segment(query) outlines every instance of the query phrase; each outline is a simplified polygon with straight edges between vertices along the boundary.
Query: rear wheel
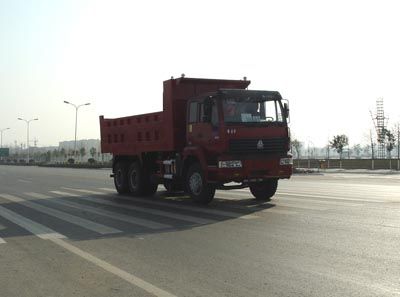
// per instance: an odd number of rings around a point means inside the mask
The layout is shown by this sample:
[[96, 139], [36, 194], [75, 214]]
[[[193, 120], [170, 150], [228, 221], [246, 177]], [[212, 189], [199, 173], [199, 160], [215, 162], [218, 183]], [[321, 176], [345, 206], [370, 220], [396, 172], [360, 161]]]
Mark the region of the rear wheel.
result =
[[139, 162], [135, 161], [130, 165], [128, 175], [128, 180], [129, 190], [132, 195], [136, 196], [142, 194], [143, 189], [142, 182], [142, 172]]
[[269, 180], [261, 182], [255, 183], [250, 184], [250, 190], [253, 195], [256, 199], [256, 200], [267, 201], [274, 195], [277, 189], [278, 181], [277, 179], [269, 179]]
[[147, 196], [154, 195], [157, 190], [158, 185], [152, 182], [149, 175], [140, 164], [137, 160], [131, 164], [128, 173], [128, 182], [129, 192], [134, 196], [145, 195]]
[[204, 174], [201, 167], [199, 163], [193, 163], [189, 168], [187, 172], [186, 179], [186, 188], [188, 193], [195, 202], [203, 204], [207, 204], [211, 202], [214, 197], [215, 193], [215, 187], [212, 185], [207, 183], [204, 177]]
[[129, 192], [128, 181], [128, 172], [127, 163], [122, 161], [118, 161], [114, 167], [114, 184], [116, 189], [119, 194], [125, 194]]

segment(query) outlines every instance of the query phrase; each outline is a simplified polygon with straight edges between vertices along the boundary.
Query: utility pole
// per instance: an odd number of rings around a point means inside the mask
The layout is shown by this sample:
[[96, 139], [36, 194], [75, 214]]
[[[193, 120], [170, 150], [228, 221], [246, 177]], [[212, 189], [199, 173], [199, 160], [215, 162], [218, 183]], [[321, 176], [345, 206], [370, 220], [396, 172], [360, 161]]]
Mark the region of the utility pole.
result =
[[76, 143], [77, 141], [77, 124], [78, 114], [78, 110], [80, 107], [90, 105], [90, 103], [80, 104], [82, 105], [76, 105], [67, 101], [64, 100], [64, 103], [71, 105], [75, 108], [75, 130], [74, 147], [74, 152], [75, 160], [77, 157]]
[[11, 128], [4, 128], [6, 129], [1, 129], [0, 132], [1, 135], [0, 148], [4, 147], [3, 146], [3, 132], [10, 129]]
[[372, 154], [371, 163], [372, 161], [371, 166], [372, 170], [374, 170], [374, 145], [372, 135], [372, 133], [370, 129], [370, 134], [371, 146], [371, 150]]
[[39, 119], [37, 118], [36, 118], [28, 120], [22, 118], [18, 118], [18, 120], [20, 120], [26, 122], [27, 126], [27, 163], [29, 166], [29, 153], [30, 155], [29, 148], [30, 150], [29, 141], [29, 125], [31, 121], [35, 121]]
[[400, 123], [398, 123], [397, 126], [397, 170], [400, 170]]

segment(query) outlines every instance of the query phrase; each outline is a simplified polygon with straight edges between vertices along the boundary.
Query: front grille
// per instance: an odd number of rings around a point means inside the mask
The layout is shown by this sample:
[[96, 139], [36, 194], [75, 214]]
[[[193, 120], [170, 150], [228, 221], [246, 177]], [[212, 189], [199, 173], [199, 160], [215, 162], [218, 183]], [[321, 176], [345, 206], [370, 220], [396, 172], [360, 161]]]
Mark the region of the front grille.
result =
[[288, 138], [271, 138], [267, 139], [231, 139], [229, 143], [229, 153], [261, 153], [265, 154], [280, 153], [286, 153], [288, 145]]

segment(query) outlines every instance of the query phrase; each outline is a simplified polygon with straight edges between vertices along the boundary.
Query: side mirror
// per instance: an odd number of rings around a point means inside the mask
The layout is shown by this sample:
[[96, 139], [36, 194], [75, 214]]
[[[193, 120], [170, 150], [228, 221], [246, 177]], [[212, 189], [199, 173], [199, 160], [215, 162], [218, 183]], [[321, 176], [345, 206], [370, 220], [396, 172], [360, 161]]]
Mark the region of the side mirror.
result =
[[285, 102], [284, 104], [283, 111], [285, 118], [288, 119], [289, 117], [289, 108], [288, 103]]
[[202, 120], [204, 122], [209, 122], [211, 121], [212, 105], [212, 98], [210, 97], [208, 97], [204, 99], [204, 112]]

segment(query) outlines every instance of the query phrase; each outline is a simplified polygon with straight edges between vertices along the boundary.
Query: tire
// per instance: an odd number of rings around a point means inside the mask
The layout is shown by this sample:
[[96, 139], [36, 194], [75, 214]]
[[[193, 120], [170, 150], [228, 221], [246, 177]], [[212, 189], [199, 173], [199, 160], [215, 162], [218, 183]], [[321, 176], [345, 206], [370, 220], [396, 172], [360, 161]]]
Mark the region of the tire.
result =
[[204, 177], [202, 169], [199, 163], [193, 163], [189, 168], [186, 175], [185, 182], [185, 186], [188, 193], [193, 200], [197, 203], [203, 204], [207, 204], [211, 202], [214, 197], [215, 193], [215, 187], [207, 183]]
[[125, 194], [129, 193], [128, 180], [128, 172], [127, 163], [122, 161], [120, 161], [115, 164], [114, 169], [114, 184], [116, 189], [119, 194]]
[[269, 180], [262, 182], [250, 184], [250, 190], [252, 194], [255, 198], [256, 200], [265, 201], [269, 201], [272, 196], [274, 196], [275, 193], [277, 189], [278, 181], [277, 179], [269, 179]]
[[127, 178], [129, 191], [131, 195], [136, 196], [144, 195], [145, 196], [150, 196], [155, 194], [157, 190], [158, 185], [151, 182], [150, 177], [143, 168], [137, 160], [130, 165]]

